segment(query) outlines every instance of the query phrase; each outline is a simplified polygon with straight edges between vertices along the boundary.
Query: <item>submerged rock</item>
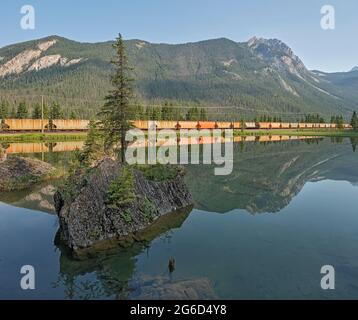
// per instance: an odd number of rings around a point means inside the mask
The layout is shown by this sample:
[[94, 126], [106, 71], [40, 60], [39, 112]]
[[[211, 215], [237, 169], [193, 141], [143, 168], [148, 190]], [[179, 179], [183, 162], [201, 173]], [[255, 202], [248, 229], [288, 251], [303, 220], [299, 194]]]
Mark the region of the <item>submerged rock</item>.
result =
[[162, 276], [151, 277], [149, 276], [143, 276], [133, 284], [136, 288], [130, 298], [138, 300], [212, 300], [218, 298], [215, 292], [210, 280], [206, 278], [172, 281], [168, 277]]
[[5, 158], [7, 159], [0, 163], [0, 191], [9, 191], [25, 189], [34, 184], [47, 179], [55, 175], [56, 170], [53, 166], [49, 164], [36, 159], [26, 158], [14, 156]]
[[190, 206], [193, 202], [192, 197], [183, 180], [183, 173], [179, 169], [170, 177], [166, 176], [158, 181], [141, 170], [134, 167], [122, 166], [119, 162], [109, 158], [104, 158], [88, 170], [78, 172], [69, 179], [66, 185], [55, 193], [55, 203], [56, 211], [59, 217], [60, 228], [56, 239], [57, 243], [63, 243], [76, 253], [89, 248], [105, 248], [109, 240], [119, 240], [124, 241], [136, 239], [137, 234], [149, 227], [160, 217], [171, 212]]

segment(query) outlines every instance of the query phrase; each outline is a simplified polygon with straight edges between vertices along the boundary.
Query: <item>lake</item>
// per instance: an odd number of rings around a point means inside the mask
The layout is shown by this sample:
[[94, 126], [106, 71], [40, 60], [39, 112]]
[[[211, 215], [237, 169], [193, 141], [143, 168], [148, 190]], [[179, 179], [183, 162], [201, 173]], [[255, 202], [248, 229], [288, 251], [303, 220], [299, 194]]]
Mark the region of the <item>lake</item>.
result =
[[[212, 165], [188, 165], [186, 181], [195, 201], [194, 209], [172, 214], [159, 225], [148, 242], [95, 254], [87, 260], [74, 260], [64, 248], [57, 247], [54, 242], [59, 223], [53, 209], [52, 195], [60, 180], [50, 181], [33, 186], [30, 190], [0, 194], [0, 299], [104, 299], [165, 298], [167, 293], [180, 296], [188, 287], [192, 287], [198, 298], [241, 299], [358, 299], [358, 155], [355, 151], [356, 141], [346, 138], [312, 138], [275, 141], [241, 141], [234, 144], [234, 170], [229, 176], [214, 176]], [[44, 146], [4, 146], [10, 153], [39, 158], [65, 169], [68, 167], [73, 148], [56, 144]], [[23, 291], [20, 287], [22, 265], [33, 265], [36, 271], [36, 290]], [[322, 290], [320, 284], [322, 276], [320, 270], [323, 265], [332, 265], [335, 269], [335, 290]], [[174, 272], [168, 272], [168, 260], [173, 257], [176, 263]]]

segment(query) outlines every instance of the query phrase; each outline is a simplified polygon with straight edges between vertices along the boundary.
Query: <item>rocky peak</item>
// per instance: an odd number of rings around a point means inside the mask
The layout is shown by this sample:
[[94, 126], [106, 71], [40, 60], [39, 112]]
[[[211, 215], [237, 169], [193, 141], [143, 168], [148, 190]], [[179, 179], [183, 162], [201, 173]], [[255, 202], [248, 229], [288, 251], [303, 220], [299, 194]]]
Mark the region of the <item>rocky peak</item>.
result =
[[[15, 74], [20, 74], [27, 71], [38, 71], [47, 68], [51, 67], [58, 64], [65, 67], [81, 62], [82, 58], [73, 59], [71, 60], [58, 54], [50, 55], [43, 55], [46, 51], [57, 43], [59, 39], [50, 39], [39, 43], [33, 48], [22, 51], [0, 66], [0, 78], [8, 75]], [[7, 57], [0, 57], [0, 62], [6, 58]]]
[[308, 72], [302, 61], [294, 53], [290, 47], [283, 42], [277, 39], [268, 39], [253, 37], [247, 42], [247, 46], [261, 59], [268, 63], [274, 68], [279, 71], [286, 71], [299, 77], [302, 77], [302, 73]]

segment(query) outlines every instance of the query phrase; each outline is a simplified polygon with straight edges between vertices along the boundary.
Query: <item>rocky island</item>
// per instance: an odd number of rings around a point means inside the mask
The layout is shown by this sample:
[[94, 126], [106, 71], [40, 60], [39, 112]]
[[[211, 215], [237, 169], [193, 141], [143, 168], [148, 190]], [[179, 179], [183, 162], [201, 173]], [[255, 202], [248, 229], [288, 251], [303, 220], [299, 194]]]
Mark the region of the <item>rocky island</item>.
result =
[[89, 250], [107, 248], [115, 243], [126, 243], [137, 240], [137, 234], [148, 228], [159, 218], [174, 211], [188, 207], [193, 203], [192, 197], [183, 180], [183, 168], [175, 166], [134, 166], [122, 165], [119, 161], [108, 157], [99, 160], [86, 170], [79, 170], [69, 177], [65, 185], [55, 193], [55, 207], [59, 218], [60, 228], [55, 242], [65, 244], [74, 254], [79, 255]]
[[36, 159], [26, 158], [14, 156], [8, 157], [0, 157], [0, 191], [8, 191], [21, 190], [27, 188], [36, 183], [40, 182], [50, 178], [56, 176], [57, 170], [50, 164], [41, 161]]

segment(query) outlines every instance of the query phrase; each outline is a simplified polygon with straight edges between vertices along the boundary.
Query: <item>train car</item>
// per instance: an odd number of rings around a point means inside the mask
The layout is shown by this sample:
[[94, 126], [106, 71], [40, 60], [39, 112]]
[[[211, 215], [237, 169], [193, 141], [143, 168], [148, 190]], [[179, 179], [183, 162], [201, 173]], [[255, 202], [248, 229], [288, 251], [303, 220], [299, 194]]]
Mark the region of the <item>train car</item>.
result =
[[134, 120], [136, 121], [131, 121], [131, 125], [136, 128], [143, 130], [147, 130], [148, 128], [148, 121], [140, 120]]
[[281, 123], [281, 128], [284, 129], [289, 129], [290, 127], [290, 123]]
[[270, 124], [270, 122], [259, 122], [259, 128], [262, 129], [271, 129]]
[[352, 126], [349, 124], [344, 124], [343, 127], [345, 129], [352, 129]]
[[245, 129], [257, 129], [256, 123], [254, 122], [245, 122]]
[[216, 128], [221, 129], [229, 129], [233, 128], [233, 126], [232, 122], [216, 122]]
[[62, 131], [71, 130], [87, 130], [89, 126], [89, 121], [87, 120], [80, 120], [70, 119], [66, 120], [60, 119], [54, 119], [52, 122], [52, 129], [55, 130], [64, 130]]
[[157, 129], [174, 129], [172, 130], [176, 129], [177, 125], [177, 121], [156, 121], [157, 125]]
[[200, 129], [215, 129], [216, 127], [216, 122], [212, 121], [199, 121], [199, 125]]
[[179, 121], [178, 124], [178, 129], [198, 129], [199, 122], [197, 121]]
[[281, 123], [279, 122], [272, 122], [270, 123], [271, 129], [281, 129]]
[[233, 122], [233, 128], [236, 129], [241, 129], [241, 127], [242, 123], [240, 122]]
[[299, 123], [289, 123], [289, 127], [292, 129], [298, 129], [299, 127]]
[[3, 126], [5, 130], [14, 131], [41, 131], [43, 125], [44, 129], [47, 124], [48, 126], [48, 120], [43, 120], [43, 123], [41, 119], [6, 119], [3, 121], [4, 125]]

